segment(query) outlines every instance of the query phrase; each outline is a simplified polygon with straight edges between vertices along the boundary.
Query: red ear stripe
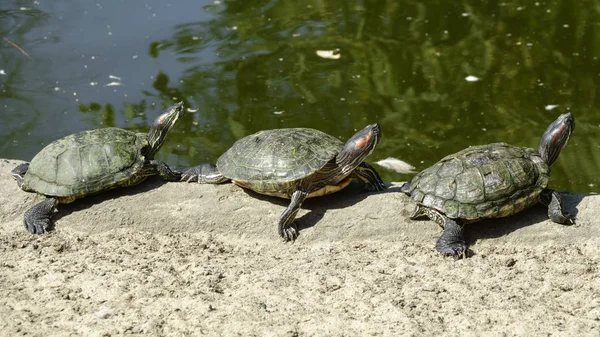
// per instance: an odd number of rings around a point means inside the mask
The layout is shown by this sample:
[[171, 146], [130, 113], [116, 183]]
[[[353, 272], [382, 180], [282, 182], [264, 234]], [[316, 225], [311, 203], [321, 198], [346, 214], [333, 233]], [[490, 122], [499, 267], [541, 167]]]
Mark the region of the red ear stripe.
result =
[[364, 148], [366, 146], [373, 135], [373, 134], [371, 131], [368, 135], [358, 140], [355, 144], [355, 145], [354, 149], [357, 150]]
[[555, 133], [553, 138], [552, 139], [553, 142], [557, 141], [560, 137], [563, 131], [563, 130], [566, 126], [566, 124], [564, 125]]
[[160, 116], [158, 122], [159, 124], [163, 124], [165, 121], [169, 116], [168, 114], [163, 114], [165, 115]]

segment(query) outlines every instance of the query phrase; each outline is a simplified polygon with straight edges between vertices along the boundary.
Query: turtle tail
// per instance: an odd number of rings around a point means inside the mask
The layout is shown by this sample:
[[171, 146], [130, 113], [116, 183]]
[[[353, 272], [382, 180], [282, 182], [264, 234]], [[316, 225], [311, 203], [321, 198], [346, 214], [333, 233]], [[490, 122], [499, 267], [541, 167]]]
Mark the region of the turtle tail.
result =
[[401, 186], [400, 191], [408, 195], [410, 195], [410, 189], [411, 185], [410, 182], [406, 182]]

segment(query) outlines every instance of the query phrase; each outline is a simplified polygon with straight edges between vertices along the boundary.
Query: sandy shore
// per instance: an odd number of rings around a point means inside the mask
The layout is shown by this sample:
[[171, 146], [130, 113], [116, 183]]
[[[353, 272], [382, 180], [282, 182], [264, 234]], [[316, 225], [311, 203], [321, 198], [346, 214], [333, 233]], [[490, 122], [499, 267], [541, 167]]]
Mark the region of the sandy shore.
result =
[[562, 226], [548, 221], [543, 207], [535, 207], [513, 217], [467, 225], [467, 234], [474, 256], [460, 261], [441, 256], [432, 248], [441, 231], [433, 222], [407, 220], [414, 204], [400, 192], [398, 182], [382, 193], [363, 193], [352, 187], [334, 195], [307, 200], [299, 214], [300, 236], [294, 244], [280, 242], [275, 225], [287, 202], [260, 196], [229, 184], [215, 186], [180, 183], [163, 183], [156, 178], [130, 189], [122, 189], [82, 199], [68, 205], [60, 205], [55, 217], [56, 229], [43, 237], [27, 234], [22, 223], [23, 213], [42, 198], [19, 190], [9, 171], [20, 162], [0, 159], [0, 334], [8, 336], [111, 336], [130, 333], [151, 336], [401, 336], [462, 336], [477, 335], [500, 336], [600, 336], [600, 195], [564, 194], [567, 210], [577, 213], [577, 226]]

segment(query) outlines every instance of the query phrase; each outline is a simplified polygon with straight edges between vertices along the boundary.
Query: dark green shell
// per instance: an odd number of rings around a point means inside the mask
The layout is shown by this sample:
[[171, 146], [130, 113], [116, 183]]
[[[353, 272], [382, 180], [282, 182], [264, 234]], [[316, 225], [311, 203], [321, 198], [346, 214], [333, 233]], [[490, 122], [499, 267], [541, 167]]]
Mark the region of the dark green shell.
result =
[[117, 128], [104, 128], [76, 133], [54, 141], [39, 152], [32, 160], [23, 182], [23, 189], [50, 196], [64, 197], [75, 196], [82, 196], [112, 188], [123, 184], [143, 168], [145, 159], [140, 153], [141, 148], [147, 145], [146, 134], [137, 134], [133, 132]]
[[445, 214], [449, 217], [470, 220], [501, 217], [512, 215], [536, 203], [541, 192], [548, 184], [550, 169], [534, 149], [516, 147], [501, 142], [482, 146], [473, 146], [444, 158], [437, 163], [416, 175], [411, 182], [409, 193], [414, 200], [421, 205], [435, 209]]
[[311, 175], [320, 169], [328, 162], [335, 157], [344, 145], [341, 141], [327, 134], [317, 130], [305, 128], [287, 128], [261, 131], [238, 140], [234, 145], [217, 160], [217, 169], [226, 177], [236, 181], [249, 183], [255, 191], [260, 192], [270, 189], [268, 185], [281, 187]]

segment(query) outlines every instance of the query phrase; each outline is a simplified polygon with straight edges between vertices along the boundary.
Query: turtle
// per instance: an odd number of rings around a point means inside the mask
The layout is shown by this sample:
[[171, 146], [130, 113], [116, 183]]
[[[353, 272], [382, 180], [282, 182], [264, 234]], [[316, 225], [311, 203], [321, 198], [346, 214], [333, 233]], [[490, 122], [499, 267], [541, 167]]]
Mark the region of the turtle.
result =
[[164, 142], [166, 135], [184, 113], [184, 104], [180, 102], [170, 107], [155, 120], [148, 133], [138, 133], [114, 127], [89, 130], [69, 135], [50, 143], [34, 156], [30, 163], [23, 163], [14, 168], [11, 173], [20, 188], [25, 191], [38, 193], [48, 198], [27, 210], [24, 215], [24, 226], [31, 234], [45, 234], [49, 229], [52, 222], [51, 217], [58, 203], [69, 203], [79, 198], [118, 187], [132, 186], [141, 182], [150, 176], [158, 174], [167, 181], [179, 181], [182, 173], [172, 170], [162, 161], [153, 158]]
[[557, 192], [547, 188], [550, 175], [550, 167], [555, 161], [574, 130], [575, 122], [571, 113], [566, 113], [559, 116], [547, 129], [541, 138], [538, 149], [513, 146], [502, 142], [469, 147], [463, 150], [445, 157], [428, 168], [415, 175], [411, 181], [402, 185], [401, 190], [418, 204], [409, 218], [414, 219], [424, 216], [436, 222], [444, 229], [436, 244], [436, 250], [445, 255], [464, 257], [468, 248], [463, 236], [463, 225], [484, 219], [506, 217], [517, 213], [539, 202], [547, 206], [549, 218], [554, 222], [562, 224], [574, 224], [574, 217], [563, 211], [561, 195]]
[[358, 180], [367, 191], [383, 191], [385, 186], [376, 170], [363, 160], [371, 154], [381, 139], [381, 132], [378, 124], [371, 124], [354, 134], [345, 144], [336, 138], [321, 131], [309, 128], [290, 128], [263, 130], [238, 140], [223, 154], [218, 159], [216, 164], [203, 164], [190, 168], [182, 173], [182, 181], [216, 184], [230, 181], [237, 185], [261, 194], [290, 199], [289, 205], [281, 215], [278, 224], [278, 232], [285, 242], [297, 239], [298, 232], [294, 220], [305, 198], [320, 196], [336, 192], [349, 185], [352, 180]]

